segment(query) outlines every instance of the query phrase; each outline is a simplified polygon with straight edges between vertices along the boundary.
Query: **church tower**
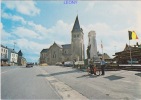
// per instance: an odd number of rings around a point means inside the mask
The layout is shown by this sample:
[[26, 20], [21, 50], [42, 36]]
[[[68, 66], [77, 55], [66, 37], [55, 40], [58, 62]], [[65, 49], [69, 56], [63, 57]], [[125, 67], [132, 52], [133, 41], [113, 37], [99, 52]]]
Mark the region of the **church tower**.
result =
[[71, 46], [72, 56], [72, 60], [81, 61], [85, 60], [84, 59], [84, 37], [83, 39], [84, 34], [82, 28], [80, 28], [79, 19], [78, 21], [78, 16], [77, 16], [72, 30], [71, 33]]

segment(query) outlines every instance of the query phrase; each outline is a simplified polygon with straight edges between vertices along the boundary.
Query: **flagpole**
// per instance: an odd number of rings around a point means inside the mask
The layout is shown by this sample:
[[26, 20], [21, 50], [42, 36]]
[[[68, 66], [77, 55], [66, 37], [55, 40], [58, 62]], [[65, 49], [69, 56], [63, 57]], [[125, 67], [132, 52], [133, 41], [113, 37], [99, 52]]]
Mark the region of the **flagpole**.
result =
[[131, 67], [132, 65], [132, 57], [131, 50], [130, 41], [129, 39], [129, 45], [130, 51], [130, 55]]

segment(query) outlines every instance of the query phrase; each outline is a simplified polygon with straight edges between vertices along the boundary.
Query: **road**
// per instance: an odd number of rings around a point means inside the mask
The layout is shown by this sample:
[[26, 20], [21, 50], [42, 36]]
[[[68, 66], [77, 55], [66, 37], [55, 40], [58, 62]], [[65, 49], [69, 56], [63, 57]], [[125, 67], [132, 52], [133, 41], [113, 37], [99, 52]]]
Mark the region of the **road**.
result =
[[22, 67], [16, 66], [18, 67], [14, 66], [15, 67], [9, 66], [11, 67], [2, 67], [1, 70], [1, 98], [4, 99], [61, 99], [61, 98], [55, 90], [53, 89], [48, 81], [42, 77], [41, 77], [36, 76], [42, 72], [36, 68], [38, 67], [28, 68]]
[[86, 72], [80, 71], [77, 69], [69, 67], [57, 66], [36, 66], [32, 68], [18, 67], [20, 66], [14, 67], [9, 66], [11, 67], [2, 67], [1, 72], [1, 98], [4, 99], [68, 99], [72, 100], [76, 99], [80, 100], [93, 99], [117, 99], [117, 100], [121, 99], [130, 100], [141, 99], [141, 72], [131, 71], [127, 71], [123, 70], [119, 71], [107, 71], [105, 76], [98, 76], [88, 75]]

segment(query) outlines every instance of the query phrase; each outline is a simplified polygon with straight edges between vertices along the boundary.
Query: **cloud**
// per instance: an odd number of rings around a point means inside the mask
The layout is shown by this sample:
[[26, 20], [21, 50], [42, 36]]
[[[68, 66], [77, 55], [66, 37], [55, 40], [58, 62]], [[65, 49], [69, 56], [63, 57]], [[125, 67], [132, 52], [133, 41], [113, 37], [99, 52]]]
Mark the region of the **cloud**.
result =
[[[11, 34], [5, 31], [3, 28], [3, 23], [0, 23], [0, 30], [1, 30], [1, 41], [2, 43], [6, 43], [6, 41], [9, 41], [10, 39], [14, 39], [16, 37]], [[7, 43], [8, 43], [8, 42]], [[10, 43], [10, 42], [9, 42]]]
[[72, 29], [72, 24], [69, 24], [65, 22], [62, 20], [58, 20], [55, 25], [56, 26], [54, 26], [50, 28], [54, 31], [52, 32], [57, 32], [57, 33], [65, 35], [66, 34], [70, 34], [70, 33]]
[[26, 22], [29, 23], [27, 25], [29, 26], [35, 31], [40, 34], [41, 37], [45, 39], [45, 38], [49, 38], [48, 32], [49, 33], [53, 31], [52, 29], [48, 29], [45, 27], [39, 24], [36, 24], [30, 21]]
[[38, 41], [34, 42], [34, 41], [23, 38], [18, 39], [16, 40], [17, 42], [18, 47], [20, 48], [24, 48], [24, 50], [28, 51], [30, 53], [35, 54], [39, 54], [39, 53], [43, 48], [47, 48], [51, 45], [45, 43], [43, 44], [38, 43]]
[[92, 1], [94, 2], [89, 2], [86, 7], [84, 11], [87, 12], [92, 11], [90, 10], [94, 9], [94, 7], [96, 3], [96, 1]]
[[23, 24], [26, 24], [26, 20], [25, 22], [24, 18], [22, 18], [22, 17], [10, 14], [8, 14], [2, 11], [2, 18], [9, 19], [11, 19], [13, 21], [19, 21]]
[[30, 16], [34, 16], [40, 13], [40, 11], [35, 5], [37, 4], [33, 1], [3, 1], [2, 4], [3, 2], [6, 6], [8, 8], [12, 10], [14, 9], [18, 12], [22, 14], [29, 15]]
[[3, 29], [3, 25], [0, 21], [0, 30], [2, 30]]
[[41, 39], [40, 35], [34, 31], [31, 30], [24, 27], [16, 27], [16, 29], [14, 29], [12, 33], [21, 38], [22, 38], [35, 39], [33, 38], [37, 39]]

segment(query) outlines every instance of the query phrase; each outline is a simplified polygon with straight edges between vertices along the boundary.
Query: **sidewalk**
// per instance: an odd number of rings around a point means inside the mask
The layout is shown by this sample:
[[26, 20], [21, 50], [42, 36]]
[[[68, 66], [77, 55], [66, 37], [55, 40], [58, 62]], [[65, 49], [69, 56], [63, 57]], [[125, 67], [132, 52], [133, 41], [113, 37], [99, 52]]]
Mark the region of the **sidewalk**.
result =
[[130, 100], [141, 99], [141, 72], [133, 71], [128, 71], [124, 70], [118, 71], [105, 71], [105, 75], [103, 76], [88, 75], [88, 73], [86, 72], [81, 71], [78, 69], [69, 67], [57, 66], [49, 66], [45, 68], [45, 69], [49, 74], [55, 77], [75, 90], [82, 94], [89, 99], [114, 99], [112, 100], [118, 99], [116, 100], [123, 99], [128, 99]]

